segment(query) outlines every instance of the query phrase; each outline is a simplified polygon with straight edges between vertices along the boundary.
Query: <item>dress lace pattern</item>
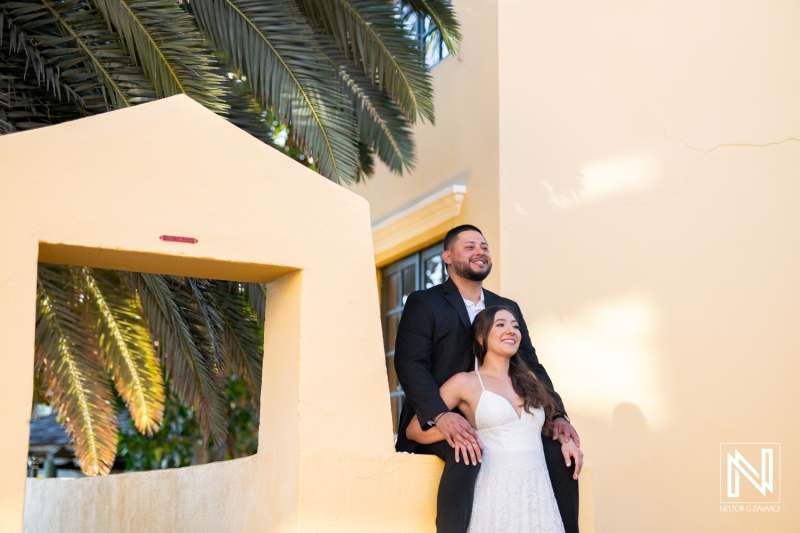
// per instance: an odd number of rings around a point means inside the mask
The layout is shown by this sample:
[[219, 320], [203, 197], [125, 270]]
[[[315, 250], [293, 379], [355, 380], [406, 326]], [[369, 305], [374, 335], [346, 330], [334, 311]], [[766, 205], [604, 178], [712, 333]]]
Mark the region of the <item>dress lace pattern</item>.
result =
[[476, 482], [473, 507], [468, 533], [536, 533], [565, 532], [555, 499], [545, 461], [541, 438], [541, 431], [545, 416], [542, 407], [529, 413], [523, 409], [520, 417], [506, 398], [484, 389], [475, 412], [476, 428], [486, 449], [483, 453], [482, 465]]

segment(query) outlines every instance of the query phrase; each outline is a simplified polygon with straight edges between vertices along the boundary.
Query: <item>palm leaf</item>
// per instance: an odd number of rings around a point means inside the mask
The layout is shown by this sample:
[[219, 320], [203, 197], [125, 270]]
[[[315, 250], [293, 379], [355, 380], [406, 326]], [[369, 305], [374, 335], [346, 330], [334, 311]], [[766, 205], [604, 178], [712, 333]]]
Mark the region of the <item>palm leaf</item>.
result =
[[48, 90], [36, 84], [25, 80], [25, 59], [20, 56], [9, 56], [0, 49], [0, 62], [5, 68], [4, 72], [0, 72], [0, 133], [10, 133], [20, 130], [25, 130], [52, 124], [63, 121], [79, 118], [84, 115], [75, 104], [59, 100]]
[[359, 174], [356, 181], [358, 183], [362, 182], [368, 178], [372, 177], [374, 175], [375, 167], [375, 154], [369, 147], [361, 142], [360, 141], [358, 146], [359, 150], [359, 158], [358, 162], [359, 168]]
[[99, 342], [106, 355], [116, 388], [128, 407], [137, 430], [142, 433], [151, 434], [158, 429], [163, 418], [165, 395], [160, 366], [145, 326], [138, 314], [138, 304], [134, 296], [126, 292], [118, 276], [112, 272], [101, 272], [83, 267], [76, 270], [85, 291], [94, 305], [96, 329], [99, 334]]
[[102, 14], [122, 37], [128, 48], [130, 55], [154, 85], [158, 97], [186, 94], [213, 111], [222, 114], [228, 109], [224, 99], [223, 79], [217, 72], [211, 52], [192, 19], [176, 2], [169, 0], [92, 0]]
[[[52, 123], [148, 101], [156, 98], [153, 88], [140, 69], [134, 66], [118, 36], [112, 33], [97, 12], [86, 8], [86, 4], [79, 0], [67, 0], [60, 2], [45, 0], [34, 2], [29, 0], [0, 4], [7, 22], [13, 25], [11, 37], [11, 56], [6, 59], [11, 67], [7, 73], [19, 80], [29, 80], [24, 88], [27, 95], [23, 97], [17, 92], [13, 93], [16, 100], [13, 104], [14, 109], [34, 111], [36, 102], [49, 118], [45, 122]], [[57, 72], [57, 80], [52, 77], [48, 72]], [[53, 94], [48, 94], [47, 88], [54, 89]], [[27, 71], [30, 63], [33, 76]], [[34, 86], [40, 89], [35, 96]], [[23, 89], [17, 81], [17, 89]], [[33, 114], [40, 120], [42, 115]], [[25, 65], [20, 68], [22, 59]]]
[[137, 291], [148, 327], [160, 345], [163, 365], [177, 395], [195, 409], [201, 430], [206, 439], [212, 438], [217, 442], [224, 442], [227, 433], [226, 424], [227, 414], [222, 380], [213, 363], [213, 354], [202, 351], [190, 325], [181, 311], [180, 304], [188, 299], [186, 295], [171, 287], [165, 276], [141, 273], [129, 273], [129, 282]]
[[[370, 168], [371, 158], [368, 154], [374, 151], [392, 171], [402, 174], [404, 169], [413, 170], [415, 161], [413, 141], [409, 125], [401, 111], [391, 98], [349, 61], [343, 55], [332, 43], [322, 47], [340, 76], [344, 94], [352, 101], [361, 145], [359, 152], [359, 165], [362, 172]], [[372, 174], [371, 170], [363, 173], [368, 176]]]
[[402, 4], [406, 5], [419, 16], [424, 17], [429, 17], [438, 29], [445, 45], [452, 54], [457, 55], [458, 51], [458, 46], [462, 38], [460, 31], [460, 25], [456, 17], [450, 0], [400, 0]]
[[[25, 30], [21, 28], [12, 12], [11, 7], [7, 2], [0, 4], [0, 48], [4, 47], [7, 37], [9, 54], [18, 54], [25, 58], [23, 73], [27, 73], [28, 68], [32, 69], [35, 77], [35, 81], [38, 86], [44, 84], [46, 89], [52, 89], [54, 94], [61, 98], [63, 89], [65, 97], [80, 101], [80, 96], [60, 79], [58, 70], [53, 67], [50, 61], [46, 61], [39, 50], [35, 39], [27, 35]], [[10, 107], [10, 102], [5, 100], [1, 102]], [[2, 63], [8, 67], [7, 60]]]
[[265, 106], [275, 109], [281, 119], [291, 124], [293, 133], [301, 138], [305, 148], [315, 157], [323, 174], [335, 182], [350, 181], [356, 174], [356, 136], [351, 117], [347, 112], [349, 105], [334, 82], [335, 74], [295, 5], [284, 0], [191, 0], [189, 6], [204, 34], [208, 36], [218, 53], [247, 79], [255, 97]]
[[248, 83], [238, 78], [231, 78], [226, 84], [227, 89], [225, 99], [229, 108], [226, 115], [228, 121], [270, 146], [274, 146], [270, 125], [265, 121], [266, 110], [253, 95]]
[[224, 369], [225, 364], [224, 349], [221, 338], [222, 332], [224, 328], [222, 316], [217, 308], [213, 296], [207, 293], [210, 284], [210, 280], [189, 277], [185, 278], [184, 291], [191, 297], [191, 301], [185, 301], [182, 307], [184, 316], [190, 315], [195, 326], [196, 334], [200, 338], [200, 342], [208, 347], [211, 351], [218, 374]]
[[244, 293], [239, 291], [239, 283], [213, 280], [211, 284], [211, 290], [218, 307], [224, 319], [224, 328], [225, 354], [232, 370], [243, 379], [258, 409], [259, 405], [262, 376], [263, 344], [263, 321], [259, 322], [255, 315], [250, 312]]
[[51, 394], [51, 403], [58, 406], [59, 417], [75, 448], [75, 452], [84, 473], [91, 476], [108, 474], [116, 455], [118, 425], [112, 408], [113, 395], [97, 345], [97, 341], [88, 311], [88, 302], [77, 289], [78, 285], [69, 267], [40, 265], [38, 278], [35, 356], [37, 371]]
[[155, 96], [152, 86], [137, 67], [133, 64], [118, 35], [112, 33], [97, 11], [85, 9], [85, 3], [80, 0], [65, 0], [61, 2], [41, 0], [42, 8], [37, 10], [36, 19], [30, 19], [28, 24], [45, 23], [49, 17], [59, 33], [50, 35], [40, 31], [36, 34], [39, 50], [59, 69], [61, 78], [74, 87], [76, 93], [81, 95], [83, 107], [91, 113], [103, 112], [111, 109], [120, 108], [152, 100]]
[[403, 28], [402, 21], [396, 16], [392, 1], [377, 2], [373, 0], [297, 0], [314, 27], [329, 35], [348, 58], [352, 57], [354, 62], [397, 101], [410, 121], [415, 122], [418, 115], [434, 122], [433, 92], [430, 77], [424, 63], [419, 42], [411, 38]]

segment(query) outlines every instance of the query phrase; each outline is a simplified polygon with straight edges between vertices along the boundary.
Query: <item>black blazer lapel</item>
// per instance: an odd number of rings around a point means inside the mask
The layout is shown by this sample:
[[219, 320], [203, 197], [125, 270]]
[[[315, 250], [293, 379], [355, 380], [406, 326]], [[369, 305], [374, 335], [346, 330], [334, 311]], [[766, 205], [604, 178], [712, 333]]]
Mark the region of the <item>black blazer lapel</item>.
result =
[[471, 324], [463, 298], [454, 282], [449, 278], [443, 283], [443, 290], [446, 300], [454, 307], [457, 312], [461, 322], [467, 332], [470, 330]]
[[503, 300], [500, 296], [485, 289], [483, 289], [484, 297], [485, 307], [489, 307], [499, 305], [504, 305]]

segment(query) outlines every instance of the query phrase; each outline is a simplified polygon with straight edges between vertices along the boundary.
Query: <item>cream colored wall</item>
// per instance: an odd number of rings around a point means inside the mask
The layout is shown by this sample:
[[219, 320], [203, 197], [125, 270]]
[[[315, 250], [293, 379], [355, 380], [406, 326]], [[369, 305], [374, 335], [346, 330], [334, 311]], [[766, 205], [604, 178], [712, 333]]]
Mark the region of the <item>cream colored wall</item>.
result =
[[[0, 532], [23, 531], [23, 508], [28, 531], [377, 531], [432, 531], [439, 463], [437, 458], [395, 454], [384, 363], [368, 206], [364, 200], [302, 167], [184, 97], [173, 98], [39, 130], [0, 137], [0, 202], [0, 342], [3, 371], [0, 375], [0, 472]], [[25, 466], [33, 375], [33, 349], [37, 260], [269, 283], [259, 454], [237, 462], [157, 473], [128, 474], [101, 479], [29, 481], [26, 492]], [[196, 245], [159, 241], [162, 234], [196, 237]]]
[[[503, 0], [499, 1], [500, 203], [502, 293], [518, 299], [532, 328], [534, 342], [582, 436], [587, 459], [594, 463], [594, 498], [598, 533], [702, 531], [729, 532], [799, 531], [797, 460], [800, 351], [800, 249], [798, 245], [800, 185], [800, 35], [798, 2], [555, 2]], [[781, 511], [777, 513], [720, 512], [720, 442], [780, 442], [782, 447]]]
[[[481, 227], [495, 255], [500, 253], [500, 231], [498, 213], [493, 207], [499, 203], [497, 130], [498, 97], [497, 74], [497, 1], [454, 0], [454, 4], [464, 37], [458, 57], [448, 57], [432, 69], [435, 99], [436, 124], [419, 124], [412, 129], [418, 151], [415, 171], [398, 177], [381, 164], [377, 165], [375, 176], [364, 184], [353, 185], [349, 188], [369, 201], [372, 221], [379, 222], [448, 184], [467, 185], [467, 193], [460, 213], [448, 227], [442, 228], [437, 240], [443, 237], [448, 228], [465, 222]], [[486, 283], [493, 290], [499, 287], [500, 275], [496, 272]], [[397, 250], [401, 255], [415, 250]]]
[[29, 533], [41, 533], [47, 531], [80, 532], [89, 531], [172, 532], [233, 532], [258, 530], [253, 515], [241, 511], [259, 506], [257, 476], [253, 475], [257, 467], [257, 455], [246, 458], [207, 465], [142, 473], [108, 476], [89, 480], [61, 479], [27, 479], [25, 495], [25, 515], [24, 532]]

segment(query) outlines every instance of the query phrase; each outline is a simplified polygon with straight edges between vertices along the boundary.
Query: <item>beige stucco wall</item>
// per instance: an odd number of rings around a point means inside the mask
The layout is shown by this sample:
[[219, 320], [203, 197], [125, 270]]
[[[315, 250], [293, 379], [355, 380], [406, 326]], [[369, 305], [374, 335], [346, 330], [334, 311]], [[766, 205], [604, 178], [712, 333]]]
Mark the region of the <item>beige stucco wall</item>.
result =
[[[0, 361], [0, 428], [0, 532], [22, 532], [24, 508], [27, 531], [377, 531], [432, 531], [439, 459], [394, 453], [367, 202], [290, 160], [185, 97], [177, 97], [48, 128], [0, 137], [0, 202]], [[33, 480], [26, 486], [26, 457], [32, 383], [37, 260], [269, 283], [259, 452], [254, 457], [235, 462], [164, 472], [120, 475], [105, 479]], [[200, 241], [193, 245], [160, 241], [161, 234], [195, 237]]]
[[[800, 350], [800, 249], [797, 245], [800, 192], [800, 35], [796, 30], [800, 7], [796, 2], [589, 2], [557, 3], [534, 0], [500, 0], [496, 2], [454, 2], [464, 25], [463, 57], [446, 61], [433, 69], [440, 119], [435, 128], [416, 127], [421, 155], [418, 172], [393, 181], [385, 170], [369, 185], [352, 189], [369, 200], [374, 221], [399, 210], [449, 175], [471, 175], [463, 213], [453, 223], [472, 222], [486, 228], [496, 264], [487, 286], [520, 301], [539, 353], [566, 402], [593, 467], [596, 531], [609, 533], [695, 531], [800, 531], [800, 515], [792, 503], [800, 497], [794, 454], [800, 431], [796, 410], [800, 394], [795, 384]], [[720, 510], [720, 446], [724, 442], [777, 442], [781, 445], [779, 513], [729, 512]], [[474, 121], [492, 135], [479, 138], [466, 126]], [[472, 194], [479, 187], [497, 189], [500, 197]]]
[[[800, 483], [795, 449], [800, 438], [798, 371], [800, 307], [800, 178], [800, 36], [795, 23], [800, 17], [798, 2], [555, 2], [504, 0], [499, 2], [500, 213], [502, 293], [516, 297], [527, 314], [534, 341], [583, 438], [583, 448], [594, 465], [595, 511], [598, 533], [700, 531], [731, 532], [800, 531]], [[781, 442], [781, 511], [776, 513], [721, 512], [719, 452], [721, 442]]]
[[[435, 89], [436, 124], [419, 124], [413, 129], [417, 150], [417, 162], [415, 170], [400, 177], [392, 173], [383, 164], [378, 164], [374, 178], [362, 184], [353, 185], [349, 188], [369, 201], [372, 221], [379, 222], [450, 184], [466, 185], [467, 191], [461, 211], [433, 240], [440, 240], [449, 227], [463, 223], [473, 223], [482, 229], [496, 254], [500, 252], [500, 237], [499, 215], [495, 207], [499, 203], [498, 162], [497, 1], [454, 0], [464, 39], [458, 57], [448, 57], [434, 67], [431, 72]], [[487, 288], [498, 289], [500, 281], [499, 271], [487, 281]], [[400, 256], [414, 250], [398, 249], [396, 253]]]
[[257, 455], [246, 458], [201, 466], [142, 473], [108, 476], [95, 479], [27, 479], [25, 495], [25, 520], [24, 529], [26, 533], [104, 531], [157, 532], [209, 532], [257, 530], [253, 515], [244, 511], [258, 506], [258, 489], [257, 476], [253, 475], [257, 467]]

